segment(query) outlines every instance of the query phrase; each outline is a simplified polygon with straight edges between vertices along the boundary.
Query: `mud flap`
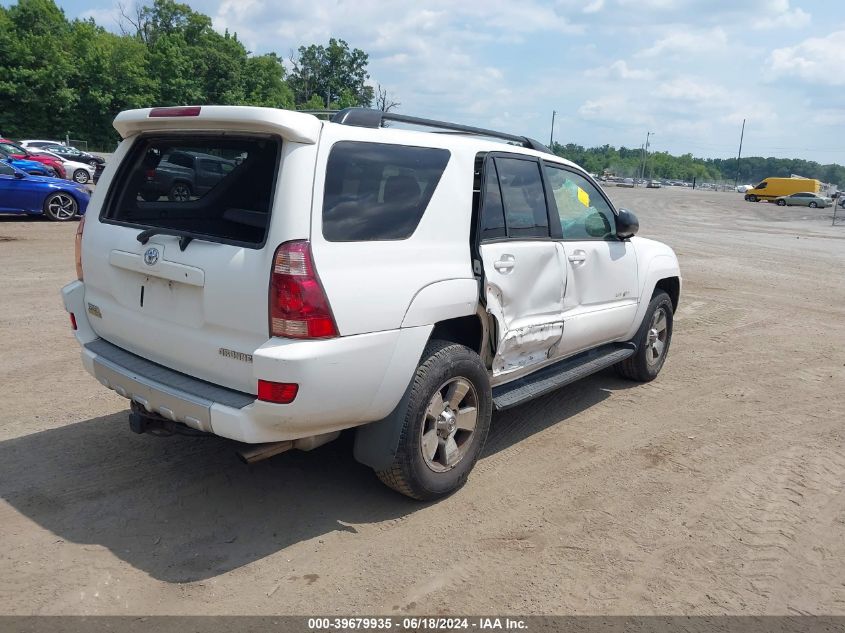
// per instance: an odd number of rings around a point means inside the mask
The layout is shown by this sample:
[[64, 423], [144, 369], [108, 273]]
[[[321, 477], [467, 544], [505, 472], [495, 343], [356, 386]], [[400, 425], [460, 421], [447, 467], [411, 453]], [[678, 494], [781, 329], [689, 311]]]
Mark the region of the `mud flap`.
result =
[[390, 414], [381, 420], [373, 422], [357, 428], [354, 442], [353, 455], [357, 461], [372, 468], [376, 471], [385, 470], [391, 466], [397, 452], [410, 396], [412, 381], [408, 385], [398, 404]]

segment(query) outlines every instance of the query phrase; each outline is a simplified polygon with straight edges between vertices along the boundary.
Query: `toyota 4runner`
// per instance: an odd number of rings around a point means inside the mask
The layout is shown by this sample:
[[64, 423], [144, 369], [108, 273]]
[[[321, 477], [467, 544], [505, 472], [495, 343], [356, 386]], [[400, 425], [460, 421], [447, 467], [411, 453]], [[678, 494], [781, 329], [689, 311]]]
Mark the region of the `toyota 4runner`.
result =
[[[131, 400], [130, 424], [133, 430], [215, 434], [247, 444], [240, 454], [250, 462], [293, 448], [307, 450], [335, 439], [342, 430], [355, 427], [354, 455], [390, 487], [417, 499], [435, 499], [464, 484], [484, 445], [493, 411], [515, 406], [611, 365], [637, 382], [655, 379], [666, 359], [681, 288], [678, 260], [669, 246], [639, 237], [635, 214], [615, 207], [587, 172], [526, 137], [360, 108], [343, 110], [327, 122], [305, 113], [258, 107], [192, 106], [125, 111], [113, 123], [123, 140], [104, 173], [77, 233], [77, 279], [62, 290], [85, 368], [104, 385]], [[201, 156], [227, 168], [189, 176], [205, 183], [179, 196], [148, 195], [161, 163], [177, 155]]]

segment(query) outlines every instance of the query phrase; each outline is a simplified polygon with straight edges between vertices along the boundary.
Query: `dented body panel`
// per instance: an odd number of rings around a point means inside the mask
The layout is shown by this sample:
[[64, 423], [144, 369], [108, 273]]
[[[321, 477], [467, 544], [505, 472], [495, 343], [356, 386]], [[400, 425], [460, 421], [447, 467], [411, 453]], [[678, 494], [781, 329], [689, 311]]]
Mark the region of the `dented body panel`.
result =
[[507, 241], [483, 244], [480, 249], [485, 273], [485, 296], [488, 312], [496, 320], [497, 346], [491, 370], [495, 376], [536, 364], [553, 356], [563, 333], [563, 304], [567, 280], [565, 267], [562, 262], [563, 250], [561, 245], [553, 241]]

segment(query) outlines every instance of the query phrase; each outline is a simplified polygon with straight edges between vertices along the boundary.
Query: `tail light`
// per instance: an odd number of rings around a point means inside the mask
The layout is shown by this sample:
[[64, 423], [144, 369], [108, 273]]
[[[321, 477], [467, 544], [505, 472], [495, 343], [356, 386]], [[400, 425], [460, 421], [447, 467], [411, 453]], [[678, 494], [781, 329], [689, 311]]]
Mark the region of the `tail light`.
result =
[[155, 177], [155, 169], [148, 169], [146, 170], [145, 171], [145, 177], [147, 181], [153, 181]]
[[308, 241], [294, 241], [281, 244], [275, 252], [269, 288], [269, 307], [270, 335], [276, 337], [307, 339], [337, 337], [338, 332], [327, 298], [317, 275]]
[[83, 281], [83, 275], [81, 255], [81, 245], [84, 228], [85, 217], [84, 215], [80, 218], [75, 235], [75, 263], [77, 276], [78, 280]]

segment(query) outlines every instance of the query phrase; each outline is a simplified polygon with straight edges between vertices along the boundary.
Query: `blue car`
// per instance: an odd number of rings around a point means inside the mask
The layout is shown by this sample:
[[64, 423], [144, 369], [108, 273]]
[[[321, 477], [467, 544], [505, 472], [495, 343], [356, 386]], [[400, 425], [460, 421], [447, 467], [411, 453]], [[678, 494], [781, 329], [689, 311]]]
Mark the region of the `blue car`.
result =
[[52, 177], [56, 176], [55, 172], [49, 167], [39, 162], [23, 159], [12, 159], [7, 151], [0, 148], [0, 160], [4, 160], [15, 167], [29, 174]]
[[37, 215], [42, 214], [52, 221], [68, 221], [85, 213], [90, 197], [90, 192], [82, 185], [63, 179], [31, 175], [19, 169], [6, 160], [0, 160], [0, 213], [7, 213]]

